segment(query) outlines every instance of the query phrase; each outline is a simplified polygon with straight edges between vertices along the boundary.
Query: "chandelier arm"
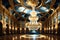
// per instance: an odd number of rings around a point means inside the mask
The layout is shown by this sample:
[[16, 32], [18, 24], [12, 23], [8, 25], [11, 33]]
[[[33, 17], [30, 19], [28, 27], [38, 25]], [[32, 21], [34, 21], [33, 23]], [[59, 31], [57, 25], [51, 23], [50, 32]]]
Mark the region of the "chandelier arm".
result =
[[43, 0], [41, 1], [41, 5], [40, 3], [39, 6], [35, 7], [37, 8], [41, 7], [43, 4]]

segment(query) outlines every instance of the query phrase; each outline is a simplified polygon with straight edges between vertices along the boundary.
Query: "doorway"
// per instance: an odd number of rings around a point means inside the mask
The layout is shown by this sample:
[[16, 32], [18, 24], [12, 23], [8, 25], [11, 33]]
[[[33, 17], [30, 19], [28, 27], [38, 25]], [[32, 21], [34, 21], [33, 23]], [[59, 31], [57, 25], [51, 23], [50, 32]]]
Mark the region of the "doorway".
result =
[[2, 34], [2, 23], [0, 21], [0, 37]]

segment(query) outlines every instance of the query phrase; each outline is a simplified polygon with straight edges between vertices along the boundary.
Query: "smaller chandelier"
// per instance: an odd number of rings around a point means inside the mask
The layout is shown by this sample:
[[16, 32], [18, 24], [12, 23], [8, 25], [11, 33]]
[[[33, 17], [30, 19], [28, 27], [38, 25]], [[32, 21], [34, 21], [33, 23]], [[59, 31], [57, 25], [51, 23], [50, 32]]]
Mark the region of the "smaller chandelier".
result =
[[30, 12], [31, 17], [32, 16], [33, 17], [37, 16], [37, 13], [34, 8], [32, 12]]
[[28, 5], [32, 7], [34, 7], [38, 4], [38, 0], [27, 0], [26, 4], [27, 2], [27, 6]]
[[42, 24], [38, 22], [35, 22], [31, 23], [33, 22], [29, 22], [24, 25], [28, 28], [30, 29], [28, 30], [36, 30], [42, 26]]
[[38, 16], [35, 17], [29, 16], [29, 20], [32, 22], [36, 21], [37, 19], [38, 21]]

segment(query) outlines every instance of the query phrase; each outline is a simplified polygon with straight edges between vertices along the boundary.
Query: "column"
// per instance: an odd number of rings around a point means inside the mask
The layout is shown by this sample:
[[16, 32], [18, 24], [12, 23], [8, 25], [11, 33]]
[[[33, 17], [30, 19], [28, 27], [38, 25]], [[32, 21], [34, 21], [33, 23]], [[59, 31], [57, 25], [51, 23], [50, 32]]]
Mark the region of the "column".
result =
[[49, 21], [49, 34], [50, 32], [50, 19]]
[[12, 22], [12, 34], [14, 34], [14, 29], [15, 31], [13, 20]]
[[21, 35], [22, 28], [20, 26], [20, 33]]
[[9, 32], [11, 35], [11, 29], [10, 18], [9, 19]]
[[26, 28], [24, 26], [24, 34], [26, 34]]
[[58, 13], [56, 11], [56, 19], [55, 28], [56, 32], [55, 32], [57, 35], [58, 23]]
[[52, 25], [51, 30], [52, 28], [52, 34], [53, 32], [53, 24], [54, 26], [53, 21], [53, 17], [52, 19]]
[[3, 27], [2, 28], [3, 34], [6, 34], [6, 23], [5, 14], [6, 14], [5, 10], [3, 10], [2, 21], [3, 19], [2, 24], [3, 22]]

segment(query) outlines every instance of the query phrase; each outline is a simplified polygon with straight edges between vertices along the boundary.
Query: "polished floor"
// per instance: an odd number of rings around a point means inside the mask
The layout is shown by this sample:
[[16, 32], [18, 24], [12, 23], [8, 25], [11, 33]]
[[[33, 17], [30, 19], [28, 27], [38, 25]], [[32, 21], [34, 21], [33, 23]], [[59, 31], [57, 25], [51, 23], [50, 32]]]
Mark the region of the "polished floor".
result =
[[24, 34], [26, 35], [12, 35], [6, 36], [8, 35], [2, 36], [0, 36], [0, 40], [60, 40], [60, 36], [52, 35], [41, 35], [43, 34], [35, 35], [36, 34], [32, 35]]

